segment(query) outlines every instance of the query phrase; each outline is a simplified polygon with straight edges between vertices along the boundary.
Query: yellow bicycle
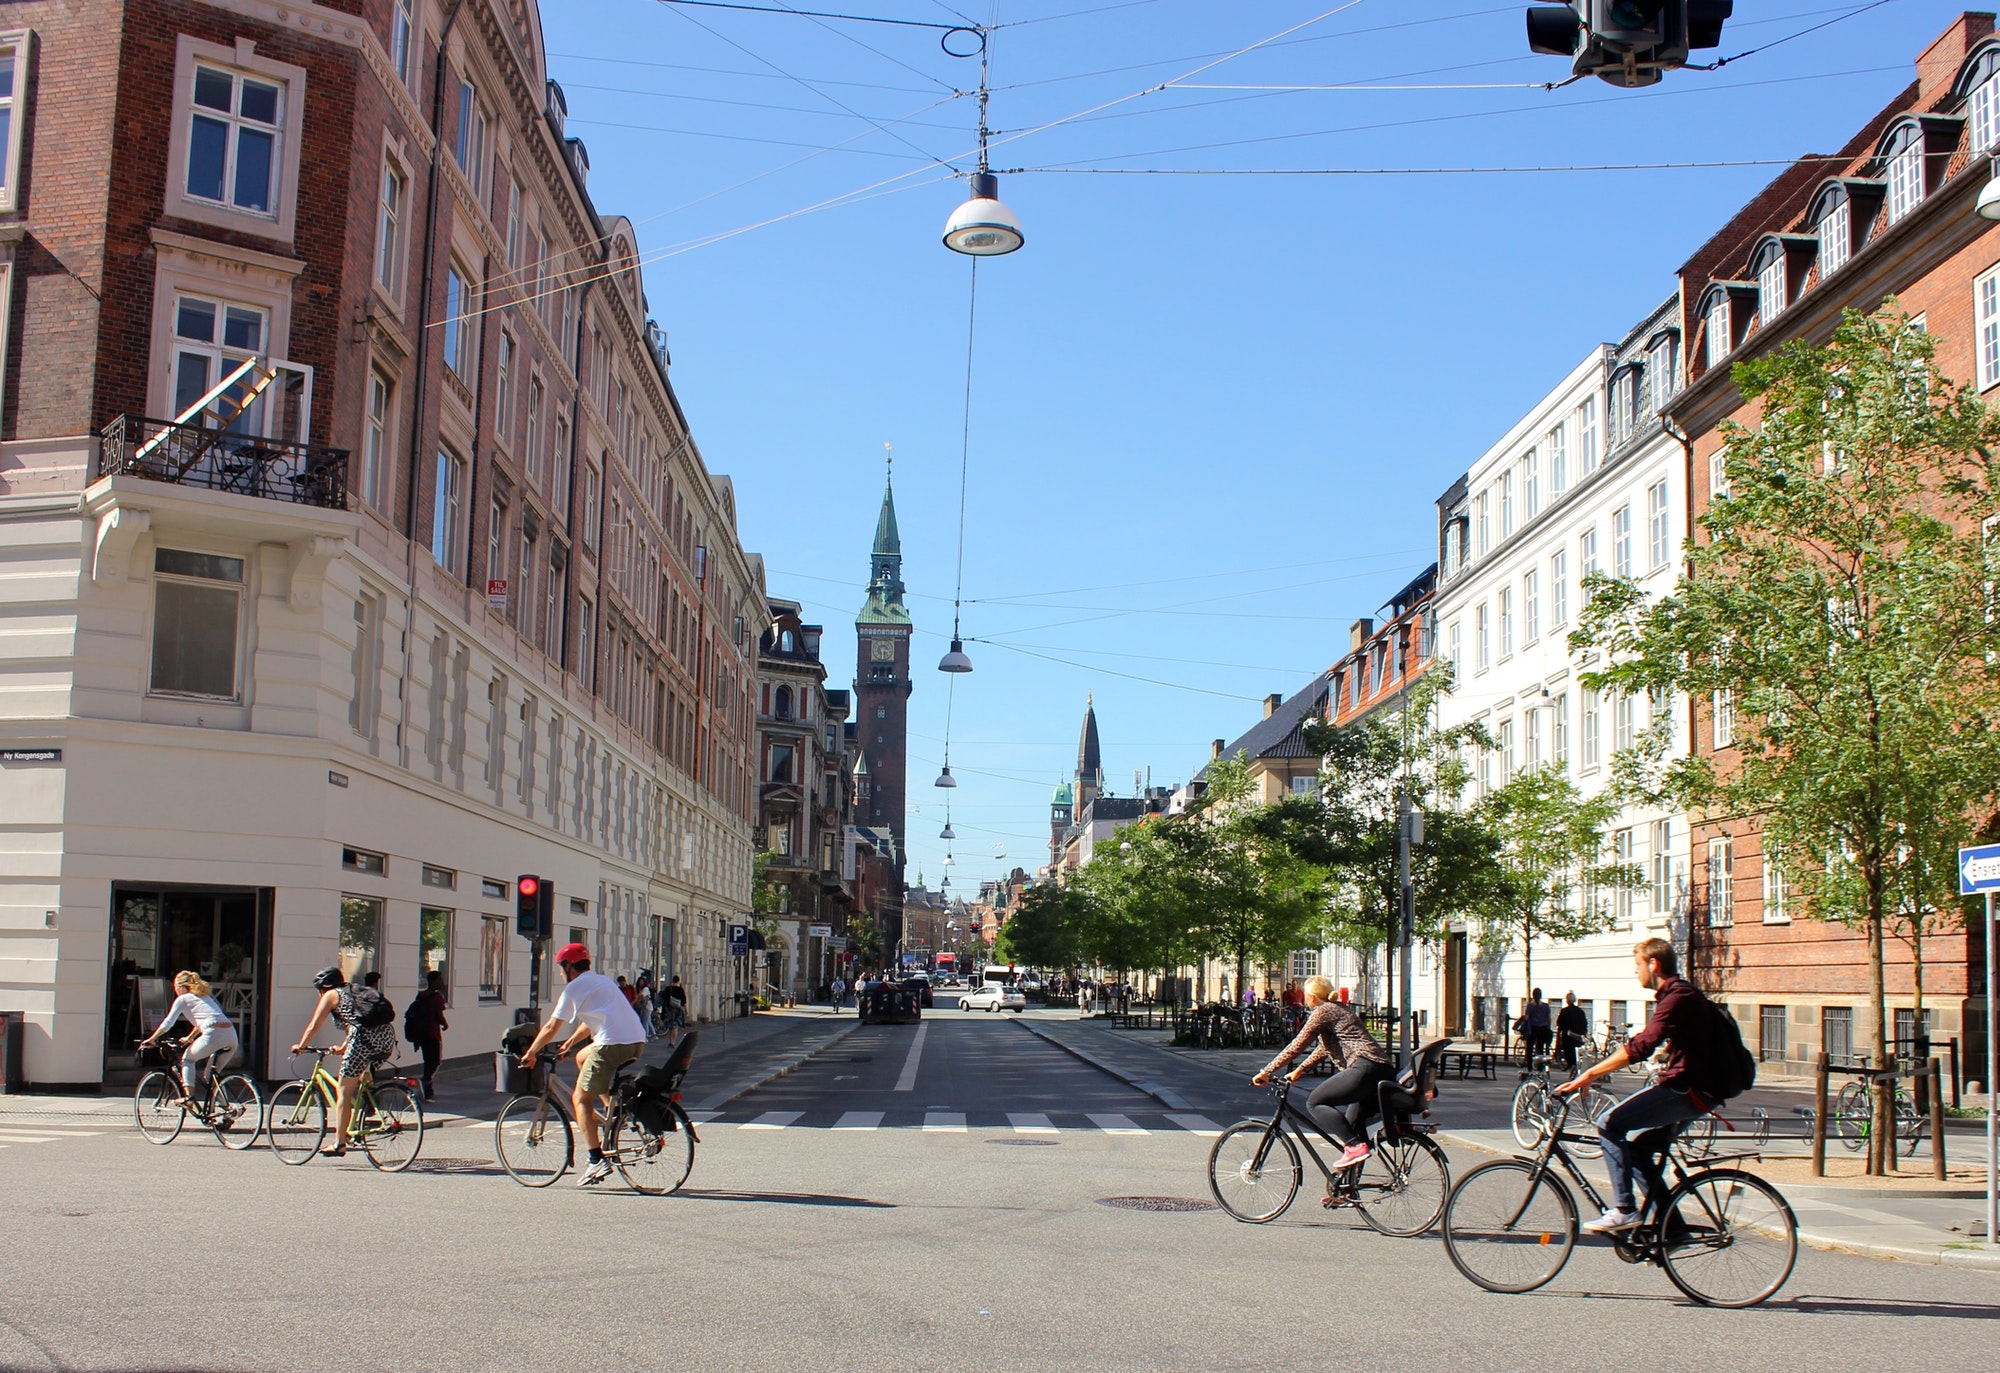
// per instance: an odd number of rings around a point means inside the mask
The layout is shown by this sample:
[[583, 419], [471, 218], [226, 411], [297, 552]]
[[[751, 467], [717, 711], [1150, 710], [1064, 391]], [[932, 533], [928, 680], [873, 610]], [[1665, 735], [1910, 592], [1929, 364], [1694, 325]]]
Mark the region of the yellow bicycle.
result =
[[[361, 1147], [376, 1170], [403, 1172], [419, 1156], [425, 1127], [421, 1103], [414, 1090], [416, 1083], [385, 1068], [362, 1074], [355, 1096], [349, 1134], [352, 1142]], [[273, 1152], [286, 1165], [300, 1166], [318, 1155], [329, 1129], [329, 1118], [337, 1108], [339, 1081], [323, 1064], [333, 1049], [314, 1049], [315, 1066], [307, 1077], [282, 1085], [273, 1093], [268, 1114], [268, 1138]]]

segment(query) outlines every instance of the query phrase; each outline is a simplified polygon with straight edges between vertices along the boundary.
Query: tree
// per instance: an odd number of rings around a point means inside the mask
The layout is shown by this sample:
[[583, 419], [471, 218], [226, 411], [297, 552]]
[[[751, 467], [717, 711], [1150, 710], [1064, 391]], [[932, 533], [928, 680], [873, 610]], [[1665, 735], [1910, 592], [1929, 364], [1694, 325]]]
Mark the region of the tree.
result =
[[1050, 971], [1075, 967], [1092, 917], [1090, 899], [1078, 888], [1056, 883], [1046, 883], [1026, 890], [1013, 914], [998, 933], [995, 943], [996, 958]]
[[[2000, 419], [1934, 368], [1932, 340], [1890, 305], [1872, 317], [1850, 312], [1823, 349], [1796, 341], [1733, 374], [1747, 399], [1762, 403], [1760, 423], [1723, 425], [1726, 497], [1712, 501], [1688, 550], [1689, 570], [1668, 595], [1652, 601], [1629, 582], [1587, 579], [1588, 606], [1571, 646], [1604, 648], [1612, 666], [1582, 676], [1586, 684], [1632, 691], [1674, 687], [1731, 707], [1739, 761], [1722, 768], [1699, 754], [1666, 768], [1661, 789], [1683, 806], [1719, 817], [1762, 816], [1766, 862], [1777, 862], [1813, 913], [1859, 926], [1867, 937], [1876, 1068], [1891, 1066], [1884, 980], [1884, 938], [1905, 911], [1918, 918], [1909, 935], [1920, 946], [1925, 920], [1955, 908], [1955, 867], [1942, 859], [1990, 820], [2000, 768], [2000, 638], [1992, 611], [1995, 575], [1981, 531], [1997, 514], [1995, 450], [2000, 447]], [[1889, 1095], [1878, 1089], [1870, 1171], [1889, 1171]]]

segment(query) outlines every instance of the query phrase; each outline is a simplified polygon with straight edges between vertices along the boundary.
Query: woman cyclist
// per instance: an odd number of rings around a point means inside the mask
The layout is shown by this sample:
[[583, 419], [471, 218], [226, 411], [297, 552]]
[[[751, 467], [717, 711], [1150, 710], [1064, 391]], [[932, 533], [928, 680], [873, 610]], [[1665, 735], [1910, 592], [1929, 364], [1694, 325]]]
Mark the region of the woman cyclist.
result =
[[213, 1059], [212, 1070], [218, 1073], [227, 1066], [239, 1048], [238, 1036], [226, 1013], [212, 995], [210, 986], [197, 972], [184, 970], [175, 975], [173, 982], [176, 998], [152, 1035], [141, 1042], [141, 1047], [151, 1047], [176, 1021], [185, 1020], [193, 1029], [185, 1040], [180, 1069], [188, 1100], [195, 1102], [201, 1101], [198, 1082], [203, 1061]]
[[1357, 1014], [1348, 1005], [1331, 1000], [1333, 986], [1327, 978], [1316, 975], [1303, 985], [1309, 1013], [1298, 1034], [1252, 1081], [1262, 1087], [1310, 1042], [1316, 1042], [1312, 1052], [1288, 1077], [1295, 1082], [1320, 1059], [1331, 1059], [1337, 1072], [1313, 1092], [1306, 1105], [1312, 1118], [1345, 1149], [1336, 1166], [1344, 1169], [1365, 1161], [1370, 1151], [1361, 1126], [1376, 1098], [1378, 1083], [1394, 1078], [1393, 1060], [1387, 1050], [1368, 1032]]
[[326, 967], [314, 976], [313, 985], [321, 994], [307, 1023], [291, 1053], [302, 1053], [329, 1016], [347, 1032], [339, 1070], [334, 1143], [320, 1150], [324, 1157], [344, 1156], [349, 1142], [349, 1126], [361, 1074], [391, 1060], [396, 1050], [393, 1015], [379, 1024], [365, 1025], [361, 1022], [382, 999], [371, 987], [351, 987], [338, 967]]

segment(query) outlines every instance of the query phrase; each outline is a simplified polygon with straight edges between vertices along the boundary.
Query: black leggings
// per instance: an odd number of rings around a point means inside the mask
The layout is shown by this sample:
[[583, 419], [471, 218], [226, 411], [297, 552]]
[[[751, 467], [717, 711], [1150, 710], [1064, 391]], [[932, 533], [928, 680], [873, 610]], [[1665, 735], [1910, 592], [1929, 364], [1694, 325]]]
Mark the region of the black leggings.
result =
[[1351, 1145], [1364, 1138], [1364, 1124], [1379, 1111], [1377, 1085], [1394, 1077], [1394, 1071], [1389, 1066], [1361, 1059], [1351, 1064], [1314, 1090], [1307, 1102], [1308, 1112], [1317, 1123], [1344, 1146]]

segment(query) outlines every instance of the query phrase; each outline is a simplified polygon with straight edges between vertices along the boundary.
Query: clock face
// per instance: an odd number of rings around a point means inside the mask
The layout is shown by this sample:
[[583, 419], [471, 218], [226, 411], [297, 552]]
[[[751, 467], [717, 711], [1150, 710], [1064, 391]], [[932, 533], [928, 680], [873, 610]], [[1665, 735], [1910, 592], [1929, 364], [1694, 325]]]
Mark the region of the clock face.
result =
[[877, 639], [872, 642], [871, 653], [871, 660], [878, 662], [893, 662], [895, 657], [895, 644], [893, 640], [887, 639]]

